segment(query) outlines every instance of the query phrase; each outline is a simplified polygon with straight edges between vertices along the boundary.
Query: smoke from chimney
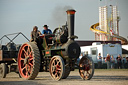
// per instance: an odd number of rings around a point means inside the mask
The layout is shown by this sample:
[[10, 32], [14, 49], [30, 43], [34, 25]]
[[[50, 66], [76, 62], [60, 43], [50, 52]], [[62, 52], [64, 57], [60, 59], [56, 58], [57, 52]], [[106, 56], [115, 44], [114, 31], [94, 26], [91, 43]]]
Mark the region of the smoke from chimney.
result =
[[61, 26], [65, 24], [67, 20], [67, 15], [66, 11], [69, 9], [73, 9], [73, 7], [69, 6], [63, 6], [65, 7], [61, 6], [59, 6], [55, 7], [55, 9], [53, 11], [52, 18], [53, 18], [52, 22], [53, 20], [52, 24], [53, 23], [57, 26]]

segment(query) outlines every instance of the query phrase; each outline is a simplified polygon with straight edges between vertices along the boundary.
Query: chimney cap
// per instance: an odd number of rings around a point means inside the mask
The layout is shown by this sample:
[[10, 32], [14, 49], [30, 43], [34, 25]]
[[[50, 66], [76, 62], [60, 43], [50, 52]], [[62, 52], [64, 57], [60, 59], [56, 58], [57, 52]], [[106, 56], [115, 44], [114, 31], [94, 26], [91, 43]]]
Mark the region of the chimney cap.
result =
[[75, 14], [76, 11], [73, 9], [69, 9], [65, 12], [67, 12], [67, 14]]

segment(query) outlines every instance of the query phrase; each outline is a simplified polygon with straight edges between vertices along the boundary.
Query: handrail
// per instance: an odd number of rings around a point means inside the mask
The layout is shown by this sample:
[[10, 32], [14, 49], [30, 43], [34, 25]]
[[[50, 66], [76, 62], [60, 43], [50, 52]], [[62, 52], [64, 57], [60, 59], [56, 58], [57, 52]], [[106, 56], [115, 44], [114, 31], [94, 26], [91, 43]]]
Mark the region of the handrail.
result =
[[[10, 42], [6, 45], [8, 45], [8, 44], [13, 42], [14, 44], [13, 40], [14, 40], [21, 34], [26, 40], [30, 41], [22, 32], [18, 32], [16, 33], [8, 34], [1, 37], [0, 40], [1, 41], [5, 36]], [[16, 35], [14, 38], [10, 39], [11, 38], [7, 37], [12, 35]]]

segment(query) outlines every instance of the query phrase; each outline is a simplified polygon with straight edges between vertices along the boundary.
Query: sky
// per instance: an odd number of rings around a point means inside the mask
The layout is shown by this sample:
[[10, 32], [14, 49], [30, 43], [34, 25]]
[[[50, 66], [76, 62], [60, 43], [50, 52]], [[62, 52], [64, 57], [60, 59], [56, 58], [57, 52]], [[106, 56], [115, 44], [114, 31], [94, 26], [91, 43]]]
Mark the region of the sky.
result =
[[[0, 37], [4, 36], [3, 35], [12, 33], [21, 32], [27, 36], [30, 40], [30, 34], [34, 26], [38, 26], [39, 30], [42, 31], [43, 29], [43, 25], [46, 24], [47, 24], [52, 31], [56, 28], [61, 26], [65, 24], [67, 19], [66, 12], [67, 9], [71, 9], [71, 8], [76, 10], [75, 19], [75, 35], [79, 36], [78, 37], [78, 40], [94, 40], [95, 38], [94, 33], [90, 30], [90, 26], [98, 22], [99, 20], [99, 6], [103, 6], [106, 4], [113, 4], [117, 5], [120, 13], [121, 20], [119, 23], [119, 34], [124, 37], [127, 38], [128, 34], [128, 30], [127, 26], [128, 22], [128, 0], [85, 0], [0, 0]], [[17, 38], [15, 42], [18, 43], [23, 43], [27, 41], [22, 37], [21, 36]], [[13, 37], [12, 35], [11, 39]]]

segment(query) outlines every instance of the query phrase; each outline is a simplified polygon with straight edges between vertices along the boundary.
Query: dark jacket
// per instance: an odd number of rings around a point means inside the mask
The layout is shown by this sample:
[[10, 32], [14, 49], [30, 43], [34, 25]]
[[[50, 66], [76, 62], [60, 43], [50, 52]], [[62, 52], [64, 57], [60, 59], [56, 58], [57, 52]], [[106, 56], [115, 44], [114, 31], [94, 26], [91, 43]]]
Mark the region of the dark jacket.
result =
[[33, 41], [37, 41], [37, 37], [38, 38], [40, 34], [38, 33], [41, 31], [34, 32], [36, 31], [32, 31], [31, 34], [31, 38]]
[[122, 58], [120, 57], [115, 58], [117, 59], [117, 62], [121, 62]]

